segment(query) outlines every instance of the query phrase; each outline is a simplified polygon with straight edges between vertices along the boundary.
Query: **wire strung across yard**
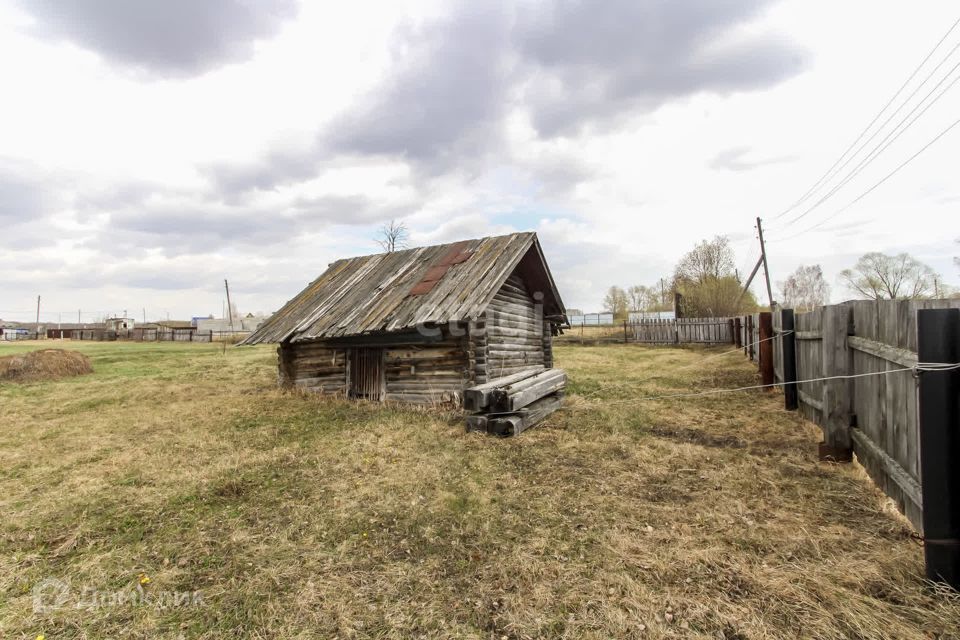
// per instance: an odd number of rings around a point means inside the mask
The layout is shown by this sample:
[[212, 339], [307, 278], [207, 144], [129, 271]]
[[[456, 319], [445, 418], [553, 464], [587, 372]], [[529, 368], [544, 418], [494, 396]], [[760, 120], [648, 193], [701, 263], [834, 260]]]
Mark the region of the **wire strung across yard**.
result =
[[[682, 366], [672, 370], [674, 372], [701, 366], [706, 362], [735, 353], [739, 353], [748, 348], [757, 346], [765, 342], [775, 340], [796, 332], [793, 330], [788, 330], [746, 345], [712, 355], [687, 365]], [[625, 383], [603, 386], [592, 392], [586, 394], [582, 397], [588, 398], [607, 390], [617, 390], [638, 385], [659, 378], [668, 377], [662, 374], [658, 374], [626, 384]]]
[[901, 372], [950, 371], [960, 369], [960, 363], [918, 363], [917, 365], [885, 371], [872, 372], [814, 378], [785, 383], [783, 382], [764, 385], [754, 385], [735, 388], [721, 389], [716, 389], [705, 391], [662, 395], [607, 402], [608, 405], [678, 398], [687, 398], [770, 388], [781, 386], [788, 384], [797, 385], [808, 383], [835, 380], [845, 380], [897, 373]]

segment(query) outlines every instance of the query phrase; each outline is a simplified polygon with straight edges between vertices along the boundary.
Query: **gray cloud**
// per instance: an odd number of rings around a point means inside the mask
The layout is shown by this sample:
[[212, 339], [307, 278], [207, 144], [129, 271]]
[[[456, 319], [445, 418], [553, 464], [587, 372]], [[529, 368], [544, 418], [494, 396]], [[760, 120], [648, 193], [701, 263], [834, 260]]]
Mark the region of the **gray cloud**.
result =
[[418, 204], [402, 205], [384, 203], [360, 194], [294, 198], [274, 206], [246, 202], [227, 202], [217, 199], [215, 194], [165, 189], [145, 183], [132, 183], [101, 190], [77, 197], [79, 215], [108, 214], [107, 226], [86, 242], [84, 246], [119, 256], [131, 256], [149, 249], [160, 249], [167, 257], [211, 253], [234, 247], [255, 247], [261, 250], [290, 243], [293, 237], [335, 226], [348, 226], [373, 224], [412, 213]]
[[0, 220], [5, 225], [17, 224], [36, 221], [39, 216], [47, 214], [49, 209], [53, 205], [51, 194], [45, 189], [37, 172], [10, 162], [0, 159]]
[[218, 188], [231, 195], [254, 189], [267, 190], [279, 185], [306, 180], [318, 174], [323, 164], [345, 156], [361, 162], [364, 157], [400, 157], [433, 175], [456, 169], [464, 170], [478, 163], [491, 148], [500, 147], [502, 119], [509, 106], [506, 97], [510, 84], [504, 53], [510, 50], [508, 13], [488, 3], [464, 4], [447, 19], [418, 26], [406, 24], [397, 30], [392, 41], [393, 62], [377, 89], [341, 113], [300, 149], [270, 149], [259, 162], [208, 166], [204, 172]]
[[542, 136], [570, 135], [589, 123], [605, 124], [622, 116], [652, 110], [669, 101], [704, 92], [725, 93], [766, 88], [798, 73], [802, 66], [803, 53], [793, 44], [768, 35], [737, 36], [736, 28], [753, 20], [769, 0], [615, 0], [599, 6], [583, 1], [540, 5], [521, 14], [515, 37], [524, 59], [536, 68], [535, 77], [525, 96], [535, 126]]
[[291, 184], [308, 180], [316, 176], [320, 172], [326, 153], [321, 149], [318, 141], [310, 140], [306, 146], [298, 149], [285, 149], [277, 148], [269, 151], [260, 159], [245, 163], [220, 163], [201, 167], [201, 171], [211, 183], [216, 188], [228, 199], [234, 199], [252, 190], [269, 190], [281, 185]]
[[[377, 87], [328, 123], [303, 149], [270, 151], [261, 161], [246, 165], [207, 167], [206, 174], [217, 187], [231, 194], [309, 179], [334, 158], [386, 157], [406, 159], [422, 179], [453, 173], [476, 176], [492, 163], [511, 162], [503, 131], [506, 118], [515, 108], [527, 114], [542, 139], [573, 135], [586, 125], [612, 129], [624, 118], [650, 111], [668, 102], [703, 92], [725, 93], [767, 88], [801, 71], [805, 54], [792, 43], [766, 34], [744, 35], [739, 28], [753, 20], [774, 0], [614, 0], [599, 5], [581, 1], [529, 4], [514, 12], [497, 3], [460, 3], [443, 19], [417, 26], [405, 25], [395, 32], [392, 44], [394, 60]], [[583, 166], [562, 167], [563, 158], [542, 162], [544, 183], [554, 186], [558, 175], [582, 176]], [[528, 163], [521, 170], [537, 170]]]
[[334, 151], [375, 155], [401, 156], [417, 162], [433, 162], [482, 155], [500, 135], [499, 126], [507, 107], [505, 97], [509, 88], [505, 53], [509, 48], [509, 15], [492, 3], [466, 3], [444, 21], [417, 27], [406, 26], [398, 31], [394, 45], [394, 63], [377, 91], [337, 118], [326, 133], [325, 141]]
[[107, 0], [21, 0], [20, 5], [36, 19], [34, 30], [39, 37], [62, 39], [99, 54], [109, 61], [124, 67], [163, 77], [180, 77], [197, 75], [222, 65], [247, 59], [252, 55], [254, 40], [272, 37], [279, 29], [283, 21], [296, 15], [297, 6], [294, 0], [127, 0], [120, 1]]
[[792, 162], [796, 160], [796, 156], [782, 156], [763, 158], [752, 157], [752, 148], [740, 146], [724, 150], [718, 153], [709, 163], [710, 167], [717, 170], [746, 171], [765, 166]]
[[10, 159], [0, 158], [0, 239], [0, 246], [7, 251], [31, 249], [55, 245], [59, 238], [58, 234], [51, 230], [52, 216], [63, 203], [62, 197], [49, 189], [48, 182], [54, 179], [38, 168]]
[[308, 226], [314, 222], [325, 223], [335, 222], [343, 224], [356, 225], [370, 224], [398, 218], [402, 218], [415, 212], [419, 207], [419, 203], [399, 204], [389, 204], [379, 203], [363, 195], [326, 195], [317, 197], [301, 197], [294, 200], [291, 206], [298, 224]]

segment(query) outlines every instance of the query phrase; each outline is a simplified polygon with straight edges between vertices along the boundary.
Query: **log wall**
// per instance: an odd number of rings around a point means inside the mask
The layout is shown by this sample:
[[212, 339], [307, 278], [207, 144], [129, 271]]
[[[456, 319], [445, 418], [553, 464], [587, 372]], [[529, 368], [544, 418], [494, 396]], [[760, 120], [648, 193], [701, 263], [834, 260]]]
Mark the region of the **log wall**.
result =
[[[403, 343], [385, 344], [381, 341], [370, 347], [383, 350], [385, 400], [420, 404], [461, 403], [463, 389], [470, 385], [471, 368], [468, 353], [468, 333], [465, 327], [459, 330], [445, 331], [440, 339], [418, 344]], [[349, 390], [348, 362], [350, 349], [363, 348], [363, 345], [347, 346], [321, 340], [301, 343], [282, 343], [278, 349], [279, 363], [278, 370], [279, 384], [283, 387], [328, 394], [347, 394]]]
[[281, 387], [296, 388], [319, 393], [345, 393], [347, 389], [347, 349], [332, 347], [322, 342], [305, 342], [303, 343], [281, 343], [278, 349], [279, 364], [278, 369], [278, 380]]
[[445, 331], [443, 340], [426, 345], [399, 345], [385, 348], [386, 380], [386, 400], [419, 404], [461, 404], [463, 389], [470, 385], [470, 360], [468, 356], [468, 335], [465, 328], [457, 336]]
[[491, 301], [486, 312], [486, 329], [487, 347], [485, 365], [488, 378], [499, 378], [535, 366], [545, 364], [545, 332], [549, 332], [542, 318], [542, 311], [517, 275], [511, 275]]
[[[427, 337], [412, 332], [393, 338], [388, 334], [371, 334], [369, 348], [383, 349], [385, 400], [418, 404], [461, 404], [463, 389], [537, 366], [553, 367], [552, 327], [541, 319], [541, 309], [518, 276], [509, 277], [491, 301], [484, 316], [469, 323], [444, 327], [438, 337]], [[354, 344], [325, 340], [283, 344], [278, 348], [280, 386], [322, 393], [349, 393], [349, 350], [369, 346], [352, 338]]]

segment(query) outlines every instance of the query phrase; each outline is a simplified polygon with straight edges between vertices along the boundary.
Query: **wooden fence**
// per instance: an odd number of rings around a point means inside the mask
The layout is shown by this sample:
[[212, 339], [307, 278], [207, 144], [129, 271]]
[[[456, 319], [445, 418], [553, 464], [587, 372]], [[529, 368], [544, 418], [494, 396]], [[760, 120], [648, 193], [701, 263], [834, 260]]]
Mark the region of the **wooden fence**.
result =
[[575, 326], [560, 338], [560, 342], [579, 342], [588, 343], [609, 342], [653, 344], [734, 344], [734, 320], [730, 318], [701, 318], [657, 319], [647, 318], [623, 322], [619, 325], [601, 327]]
[[69, 337], [73, 340], [90, 341], [117, 341], [158, 342], [165, 341], [188, 342], [211, 342], [214, 338], [214, 331], [205, 331], [201, 332], [193, 328], [167, 328], [163, 327], [158, 329], [154, 328], [135, 328], [126, 332], [120, 332], [103, 329], [77, 329], [64, 332], [65, 337]]
[[[960, 300], [886, 300], [882, 301], [858, 301], [822, 307], [806, 313], [794, 314], [793, 310], [778, 308], [771, 314], [757, 314], [738, 319], [740, 341], [746, 354], [763, 370], [771, 371], [774, 383], [795, 390], [795, 406], [790, 406], [789, 394], [785, 401], [788, 409], [794, 408], [824, 430], [821, 458], [845, 461], [854, 453], [874, 481], [895, 503], [917, 529], [923, 530], [923, 506], [920, 465], [920, 424], [918, 412], [918, 377], [913, 369], [918, 363], [917, 312], [922, 309], [960, 308]], [[767, 362], [762, 357], [758, 342], [764, 339], [759, 328], [767, 315], [773, 331]]]

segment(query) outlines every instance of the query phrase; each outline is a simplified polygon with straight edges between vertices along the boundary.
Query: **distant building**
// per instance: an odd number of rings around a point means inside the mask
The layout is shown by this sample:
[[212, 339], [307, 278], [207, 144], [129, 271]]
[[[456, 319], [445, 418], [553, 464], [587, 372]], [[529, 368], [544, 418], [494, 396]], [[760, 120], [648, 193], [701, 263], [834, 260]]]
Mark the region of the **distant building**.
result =
[[242, 344], [279, 343], [278, 373], [281, 385], [323, 393], [342, 393], [352, 398], [422, 404], [459, 403], [466, 388], [528, 369], [553, 366], [552, 339], [567, 322], [563, 305], [535, 233], [525, 232], [338, 260], [251, 335]]
[[597, 326], [610, 325], [614, 324], [614, 317], [612, 313], [608, 312], [600, 313], [589, 313], [576, 316], [568, 316], [570, 327], [580, 326]]
[[189, 329], [194, 328], [193, 322], [189, 320], [161, 320], [154, 323], [158, 328], [177, 329]]
[[113, 331], [120, 335], [125, 335], [135, 328], [135, 322], [133, 318], [122, 317], [106, 318], [103, 324], [105, 329], [108, 331]]
[[11, 341], [16, 340], [25, 339], [31, 336], [31, 332], [25, 328], [13, 326], [8, 326], [13, 323], [5, 323], [5, 326], [0, 326], [0, 340]]
[[260, 315], [256, 315], [249, 313], [244, 317], [234, 317], [232, 324], [229, 318], [211, 318], [207, 319], [201, 318], [197, 319], [197, 328], [200, 333], [211, 331], [215, 333], [244, 332], [252, 332], [257, 330], [261, 324], [267, 320], [268, 316]]
[[661, 320], [672, 320], [676, 317], [674, 311], [664, 311], [642, 312], [637, 311], [633, 312], [629, 312], [628, 318], [630, 322], [635, 322], [641, 320], [648, 320], [652, 319]]

